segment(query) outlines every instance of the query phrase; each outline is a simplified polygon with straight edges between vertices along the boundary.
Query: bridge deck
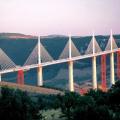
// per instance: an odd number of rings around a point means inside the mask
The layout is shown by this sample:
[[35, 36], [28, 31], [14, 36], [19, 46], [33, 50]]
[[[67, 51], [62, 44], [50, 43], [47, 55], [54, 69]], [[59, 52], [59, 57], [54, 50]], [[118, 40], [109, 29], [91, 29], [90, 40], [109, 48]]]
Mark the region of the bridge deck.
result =
[[21, 85], [14, 83], [4, 82], [0, 82], [0, 86], [6, 86], [17, 89], [17, 88], [21, 90], [30, 92], [34, 93], [47, 94], [63, 94], [63, 92], [58, 90], [48, 88], [40, 87], [33, 86], [27, 85]]

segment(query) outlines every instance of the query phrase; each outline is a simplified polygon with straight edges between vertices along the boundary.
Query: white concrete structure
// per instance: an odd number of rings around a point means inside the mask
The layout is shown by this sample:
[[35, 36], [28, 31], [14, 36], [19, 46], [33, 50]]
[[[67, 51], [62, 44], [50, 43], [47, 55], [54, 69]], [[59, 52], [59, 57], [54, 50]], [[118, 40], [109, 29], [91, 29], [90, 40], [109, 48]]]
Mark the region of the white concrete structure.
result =
[[38, 69], [38, 75], [37, 86], [43, 86], [43, 77], [42, 70], [42, 66], [39, 66]]
[[[111, 85], [114, 84], [115, 84], [115, 76], [114, 63], [114, 53], [112, 52], [110, 54], [110, 81]], [[110, 41], [111, 45], [110, 43], [111, 51], [113, 50], [113, 38], [112, 31], [111, 29]]]
[[97, 89], [97, 77], [96, 64], [96, 56], [95, 56], [93, 57], [92, 58], [92, 69], [93, 75], [92, 73], [93, 85], [93, 89]]
[[40, 37], [38, 37], [38, 72], [37, 85], [39, 86], [43, 86], [43, 76], [42, 72], [41, 59], [41, 48]]
[[115, 77], [114, 64], [114, 53], [111, 53], [110, 56], [110, 82], [112, 84], [110, 85], [115, 84]]
[[74, 86], [73, 73], [73, 61], [70, 61], [69, 64], [69, 89], [72, 93], [74, 90]]
[[73, 61], [71, 60], [72, 56], [72, 49], [71, 42], [72, 44], [71, 37], [70, 35], [69, 37], [69, 57], [70, 61], [68, 62], [69, 68], [69, 89], [72, 93], [74, 90], [74, 81], [73, 78], [74, 80], [73, 71]]
[[[93, 89], [97, 89], [97, 77], [96, 64], [96, 56], [94, 56], [92, 58], [92, 71], [93, 75], [92, 73], [93, 85]], [[95, 37], [93, 32], [92, 43], [93, 41], [93, 55], [95, 54]]]

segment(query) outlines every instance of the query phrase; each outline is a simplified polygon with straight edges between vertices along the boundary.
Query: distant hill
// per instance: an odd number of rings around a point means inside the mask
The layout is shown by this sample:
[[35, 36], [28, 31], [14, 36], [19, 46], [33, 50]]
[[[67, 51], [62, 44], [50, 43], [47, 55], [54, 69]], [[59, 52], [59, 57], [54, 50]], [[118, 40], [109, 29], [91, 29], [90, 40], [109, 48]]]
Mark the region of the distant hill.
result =
[[[37, 38], [37, 36], [29, 35], [27, 35], [19, 33], [0, 33], [0, 40], [1, 38], [5, 38], [18, 39], [20, 38], [25, 39], [32, 39], [30, 38], [34, 39], [32, 38]], [[65, 35], [61, 35], [53, 34], [52, 35], [44, 36], [41, 37], [44, 38], [52, 38], [65, 37], [69, 37]], [[105, 36], [101, 35], [96, 35], [96, 38], [99, 39], [106, 39], [110, 36], [108, 35], [103, 35]], [[90, 36], [71, 36], [74, 38], [79, 38], [84, 39], [87, 38], [85, 39], [89, 38], [88, 39], [92, 37]], [[119, 39], [120, 37], [119, 33], [118, 35], [117, 33], [115, 36], [114, 34], [115, 39]]]
[[14, 38], [12, 39], [22, 38], [27, 39], [32, 38], [36, 38], [36, 36], [28, 35], [17, 33], [0, 33], [0, 38]]
[[[21, 39], [19, 38], [24, 39], [33, 39], [34, 37], [34, 39], [39, 37], [37, 36], [27, 35], [19, 33], [0, 33], [0, 39], [4, 38], [17, 39]], [[58, 37], [56, 38], [61, 37], [68, 37], [64, 35], [60, 35], [52, 34], [54, 35], [42, 36], [40, 37], [43, 38], [55, 38]]]

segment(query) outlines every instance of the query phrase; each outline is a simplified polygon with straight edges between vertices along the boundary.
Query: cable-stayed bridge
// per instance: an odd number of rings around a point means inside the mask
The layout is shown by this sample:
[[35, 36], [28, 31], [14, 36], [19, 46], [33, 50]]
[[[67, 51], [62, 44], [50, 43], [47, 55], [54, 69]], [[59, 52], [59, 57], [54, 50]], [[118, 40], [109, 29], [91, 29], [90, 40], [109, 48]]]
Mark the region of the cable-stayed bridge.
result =
[[119, 50], [111, 31], [111, 34], [107, 44], [105, 50], [102, 50], [97, 42], [95, 37], [93, 33], [93, 35], [91, 40], [86, 50], [84, 55], [82, 55], [76, 47], [72, 40], [71, 36], [69, 36], [69, 39], [62, 52], [57, 60], [54, 60], [42, 44], [39, 36], [38, 41], [38, 43], [33, 50], [25, 62], [23, 66], [19, 66], [14, 63], [6, 54], [0, 47], [0, 69], [1, 67], [0, 74], [0, 82], [1, 80], [1, 75], [7, 73], [18, 71], [18, 76], [17, 83], [20, 84], [24, 84], [24, 70], [30, 70], [28, 69], [38, 68], [38, 77], [37, 84], [38, 86], [42, 86], [43, 84], [43, 80], [44, 80], [42, 71], [43, 67], [52, 65], [56, 64], [65, 63], [67, 62], [68, 63], [69, 75], [69, 89], [70, 91], [74, 91], [73, 64], [74, 61], [88, 58], [92, 58], [92, 73], [93, 79], [92, 77], [93, 83], [92, 81], [93, 89], [97, 89], [97, 75], [96, 62], [96, 58], [97, 56], [101, 56], [101, 69], [102, 87], [104, 89], [106, 89], [106, 55], [109, 54], [110, 54], [110, 77], [111, 75], [110, 82], [111, 84], [115, 84], [115, 79], [114, 60], [114, 53], [117, 52], [117, 75], [120, 79], [120, 48]]

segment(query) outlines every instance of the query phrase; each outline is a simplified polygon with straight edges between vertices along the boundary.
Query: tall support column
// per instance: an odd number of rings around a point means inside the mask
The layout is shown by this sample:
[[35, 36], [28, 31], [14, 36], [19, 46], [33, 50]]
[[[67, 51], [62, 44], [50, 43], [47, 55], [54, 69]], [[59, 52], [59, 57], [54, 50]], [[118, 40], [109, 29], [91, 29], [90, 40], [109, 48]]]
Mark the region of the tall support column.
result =
[[106, 82], [106, 55], [105, 54], [101, 56], [101, 74], [102, 84], [101, 84], [103, 92], [104, 90], [105, 92], [107, 87]]
[[40, 35], [38, 38], [38, 75], [37, 82], [37, 86], [43, 86], [43, 77], [42, 72], [41, 59], [41, 48]]
[[115, 77], [114, 64], [114, 53], [112, 52], [113, 48], [113, 36], [112, 31], [111, 29], [110, 41], [111, 45], [110, 43], [111, 50], [110, 59], [110, 83], [111, 85], [115, 84]]
[[115, 77], [114, 64], [114, 55], [113, 51], [110, 55], [110, 81], [111, 85], [115, 84]]
[[96, 57], [95, 55], [92, 59], [92, 73], [93, 77], [92, 75], [93, 79], [93, 89], [97, 89], [97, 78], [96, 65]]
[[120, 51], [117, 51], [117, 76], [119, 80], [120, 78]]
[[69, 64], [69, 89], [72, 93], [74, 91], [74, 87], [73, 74], [73, 61], [70, 61]]
[[69, 89], [72, 93], [74, 90], [74, 82], [73, 77], [74, 79], [73, 70], [73, 61], [71, 60], [72, 56], [72, 52], [71, 41], [71, 36], [69, 36], [69, 60], [70, 58], [69, 65]]
[[23, 70], [19, 70], [18, 73], [17, 79], [17, 83], [23, 85], [24, 83], [24, 71]]
[[38, 69], [38, 76], [37, 85], [39, 86], [43, 86], [43, 81], [42, 70], [42, 66], [39, 66]]
[[38, 63], [40, 66], [41, 62], [41, 47], [40, 36], [38, 38]]
[[2, 81], [1, 78], [1, 73], [0, 76], [0, 83]]
[[94, 31], [93, 33], [92, 39], [93, 43], [93, 54], [94, 56], [92, 58], [92, 73], [93, 85], [93, 89], [97, 89], [97, 73], [96, 66], [96, 62], [95, 49], [95, 40]]

